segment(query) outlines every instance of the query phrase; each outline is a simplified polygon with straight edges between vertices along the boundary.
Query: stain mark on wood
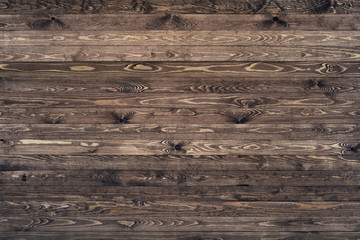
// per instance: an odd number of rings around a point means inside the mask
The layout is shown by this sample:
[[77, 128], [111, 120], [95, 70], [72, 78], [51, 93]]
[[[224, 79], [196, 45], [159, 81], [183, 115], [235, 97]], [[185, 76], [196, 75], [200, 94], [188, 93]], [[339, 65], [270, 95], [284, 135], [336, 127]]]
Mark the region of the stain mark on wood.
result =
[[164, 16], [158, 17], [151, 22], [146, 24], [146, 28], [149, 29], [166, 29], [185, 30], [190, 30], [196, 28], [196, 23], [188, 19], [187, 19], [183, 16], [173, 15], [167, 12]]
[[54, 117], [49, 116], [51, 115], [47, 115], [42, 118], [43, 123], [48, 124], [60, 124], [64, 123], [64, 117], [65, 116], [61, 115]]
[[107, 115], [111, 117], [114, 121], [114, 123], [119, 124], [126, 124], [130, 123], [130, 120], [134, 117], [135, 113], [136, 112], [133, 112], [119, 113], [115, 111], [112, 111], [107, 114]]
[[270, 28], [274, 26], [281, 26], [283, 28], [289, 28], [289, 26], [290, 26], [288, 22], [284, 20], [279, 16], [274, 16], [270, 15], [269, 19], [263, 20], [262, 25], [267, 28]]
[[153, 6], [152, 6], [148, 0], [132, 0], [131, 3], [131, 10], [137, 12], [139, 12], [147, 14], [153, 12], [155, 10]]
[[63, 29], [69, 29], [69, 27], [62, 21], [61, 20], [54, 17], [50, 17], [47, 19], [36, 20], [28, 23], [27, 25], [30, 29], [37, 30], [46, 30], [52, 27], [52, 26], [59, 27]]

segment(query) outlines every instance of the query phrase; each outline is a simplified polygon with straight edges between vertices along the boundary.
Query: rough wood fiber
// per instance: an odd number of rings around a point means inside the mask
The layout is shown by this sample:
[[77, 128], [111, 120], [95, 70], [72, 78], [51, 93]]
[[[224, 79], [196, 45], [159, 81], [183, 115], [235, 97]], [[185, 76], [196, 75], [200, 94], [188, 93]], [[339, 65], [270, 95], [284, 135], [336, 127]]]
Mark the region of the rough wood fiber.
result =
[[39, 1], [25, 0], [19, 1], [9, 0], [5, 0], [1, 3], [0, 13], [4, 14], [29, 13], [47, 14], [68, 13], [82, 14], [86, 13], [90, 14], [95, 13], [140, 13], [145, 14], [162, 12], [185, 13], [218, 13], [247, 14], [262, 13], [267, 11], [272, 12], [284, 11], [290, 13], [310, 14], [335, 13], [360, 13], [360, 5], [358, 1], [344, 0], [250, 0], [202, 0], [198, 1], [188, 0], [177, 0], [173, 1], [163, 0], [125, 0], [120, 2], [116, 0], [74, 0], [70, 1], [64, 0], [53, 0]]
[[[291, 31], [295, 30], [310, 31], [357, 31], [360, 27], [360, 19], [358, 15], [342, 14], [333, 15], [327, 14], [313, 14], [309, 15], [299, 14], [294, 15], [274, 14], [256, 14], [252, 15], [234, 14], [221, 14], [217, 15], [207, 14], [172, 14], [168, 13], [144, 15], [132, 14], [62, 14], [56, 13], [56, 18], [64, 24], [57, 24], [47, 15], [4, 15], [0, 14], [0, 29], [14, 31], [43, 30], [48, 30], [57, 33], [57, 31], [65, 31], [70, 34], [73, 31], [116, 31], [173, 30], [182, 31], [186, 30], [227, 31], [252, 31], [256, 30], [267, 31]], [[272, 20], [276, 16], [280, 16], [280, 22]]]
[[350, 0], [163, 0], [5, 0], [0, 2], [0, 240], [70, 239], [78, 240], [358, 240], [360, 236], [360, 62], [360, 2]]

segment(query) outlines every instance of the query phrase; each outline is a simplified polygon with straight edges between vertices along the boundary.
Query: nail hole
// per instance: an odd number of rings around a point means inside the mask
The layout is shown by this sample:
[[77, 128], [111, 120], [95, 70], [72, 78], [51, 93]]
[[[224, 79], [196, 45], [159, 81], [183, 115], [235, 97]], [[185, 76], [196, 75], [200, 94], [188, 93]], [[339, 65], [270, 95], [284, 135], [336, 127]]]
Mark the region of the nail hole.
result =
[[27, 180], [27, 178], [25, 174], [24, 174], [21, 179], [22, 181], [26, 182]]
[[279, 19], [278, 17], [273, 17], [273, 21], [277, 22]]
[[181, 150], [181, 146], [178, 144], [177, 145], [176, 144], [174, 148], [176, 148], [174, 149], [178, 151]]
[[51, 20], [55, 20], [55, 17], [51, 17]]

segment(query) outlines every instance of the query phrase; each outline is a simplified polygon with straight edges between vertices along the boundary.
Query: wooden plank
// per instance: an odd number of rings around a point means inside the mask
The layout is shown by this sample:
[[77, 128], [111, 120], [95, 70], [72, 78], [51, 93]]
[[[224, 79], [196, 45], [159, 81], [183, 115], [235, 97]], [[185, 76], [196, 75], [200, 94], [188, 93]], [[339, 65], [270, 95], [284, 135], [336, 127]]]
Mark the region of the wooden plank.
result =
[[330, 171], [360, 171], [360, 162], [357, 155], [341, 155], [325, 156], [303, 155], [215, 155], [209, 156], [197, 155], [193, 156], [181, 155], [152, 155], [148, 156], [140, 155], [102, 155], [90, 155], [86, 156], [82, 155], [42, 155], [37, 154], [33, 155], [0, 155], [0, 171], [18, 171], [57, 170], [61, 171], [72, 170], [76, 171], [95, 170], [99, 171], [106, 170], [133, 170], [172, 171], [176, 170], [189, 171], [230, 171], [235, 169], [252, 171], [256, 170], [267, 171], [295, 171], [308, 170], [315, 171], [327, 170]]
[[[345, 14], [313, 14], [309, 15], [299, 14], [287, 15], [281, 14], [256, 14], [252, 15], [234, 14], [183, 14], [165, 13], [144, 15], [132, 14], [61, 14], [58, 12], [53, 16], [57, 17], [52, 21], [51, 16], [45, 15], [31, 15], [25, 15], [22, 11], [20, 15], [0, 15], [0, 30], [11, 31], [44, 30], [48, 30], [52, 32], [63, 31], [81, 31], [85, 30], [90, 31], [137, 31], [160, 30], [168, 30], [217, 31], [221, 30], [240, 31], [275, 31], [295, 31], [335, 31], [355, 31], [360, 29], [360, 22], [357, 15]], [[278, 17], [280, 21], [273, 21], [274, 16]], [[336, 32], [332, 33], [336, 36]]]
[[270, 156], [254, 155], [198, 156], [175, 155], [165, 156], [136, 156], [132, 155], [128, 156], [84, 156], [76, 155], [74, 156], [64, 155], [1, 155], [1, 171], [32, 170], [93, 170], [91, 169], [101, 170], [103, 165], [104, 169], [119, 170], [176, 170], [180, 169], [187, 170], [219, 170], [228, 171], [233, 169], [254, 170], [345, 170], [360, 170], [359, 165], [357, 160], [357, 156], [316, 156], [272, 155]]
[[303, 155], [311, 154], [319, 156], [324, 155], [352, 154], [357, 156], [359, 143], [353, 140], [349, 141], [329, 140], [306, 140], [302, 141], [292, 140], [243, 140], [240, 135], [237, 139], [219, 140], [210, 139], [208, 140], [193, 140], [179, 139], [172, 137], [165, 139], [160, 138], [156, 140], [143, 140], [140, 134], [138, 140], [123, 140], [119, 142], [111, 140], [98, 140], [94, 139], [80, 140], [69, 139], [65, 140], [44, 140], [40, 138], [36, 139], [2, 139], [0, 146], [0, 154], [55, 154], [76, 155], [80, 154], [89, 155], [164, 155], [175, 154], [198, 155], [215, 155], [238, 154], [251, 154], [255, 152], [259, 155], [275, 155], [290, 154], [294, 155], [305, 154]]
[[151, 108], [211, 108], [215, 109], [234, 108], [246, 108], [244, 109], [267, 107], [276, 107], [283, 108], [304, 106], [313, 107], [341, 107], [348, 108], [360, 105], [359, 92], [351, 93], [337, 93], [332, 96], [331, 94], [315, 93], [310, 92], [306, 94], [292, 93], [277, 93], [275, 97], [274, 94], [270, 93], [252, 94], [254, 93], [231, 94], [225, 93], [220, 94], [216, 93], [201, 94], [195, 93], [176, 94], [160, 93], [155, 94], [145, 92], [140, 94], [134, 93], [120, 93], [84, 94], [78, 93], [73, 95], [48, 93], [40, 96], [34, 97], [32, 93], [24, 93], [15, 95], [12, 93], [3, 93], [0, 97], [0, 106], [13, 108], [14, 107], [26, 108], [30, 107], [35, 108], [47, 107], [58, 108], [65, 107], [69, 108], [96, 107], [133, 108], [153, 107]]
[[176, 134], [177, 139], [184, 139], [188, 140], [199, 139], [217, 139], [221, 140], [232, 139], [238, 139], [239, 134], [244, 139], [255, 139], [262, 140], [266, 139], [279, 140], [331, 140], [335, 139], [345, 141], [349, 139], [356, 140], [360, 140], [360, 126], [357, 124], [290, 124], [214, 124], [204, 126], [199, 124], [119, 124], [83, 124], [79, 125], [67, 124], [0, 124], [0, 135], [5, 139], [18, 138], [22, 138], [50, 140], [64, 140], [68, 139], [85, 140], [91, 139], [96, 140], [104, 139], [117, 141], [122, 139], [133, 140], [139, 139], [140, 136], [145, 139], [155, 139], [172, 137]]
[[184, 171], [180, 170], [176, 171], [139, 171], [93, 170], [91, 171], [87, 170], [75, 171], [70, 169], [65, 171], [56, 170], [54, 171], [10, 171], [0, 172], [0, 181], [3, 186], [53, 186], [60, 187], [68, 185], [87, 187], [98, 187], [111, 185], [125, 187], [138, 186], [161, 187], [201, 187], [222, 186], [226, 187], [247, 186], [315, 186], [356, 186], [360, 180], [360, 172], [356, 171], [254, 171], [231, 170], [226, 172], [193, 170]]
[[346, 0], [339, 3], [328, 0], [306, 0], [302, 1], [290, 0], [277, 0], [276, 2], [270, 1], [254, 0], [250, 2], [245, 0], [201, 1], [184, 0], [180, 1], [154, 0], [126, 0], [119, 2], [116, 0], [109, 0], [105, 1], [97, 0], [74, 0], [70, 2], [65, 0], [55, 1], [57, 0], [51, 0], [44, 2], [40, 2], [28, 0], [18, 1], [6, 0], [0, 4], [0, 14], [48, 14], [71, 13], [79, 14], [90, 13], [142, 13], [146, 14], [151, 13], [171, 12], [176, 13], [214, 13], [249, 14], [267, 12], [278, 12], [283, 11], [289, 14], [297, 13], [298, 14], [347, 13], [351, 13], [355, 14], [360, 12], [360, 4], [356, 1], [352, 1]]
[[0, 58], [2, 62], [67, 62], [82, 61], [87, 62], [100, 61], [104, 62], [119, 61], [186, 61], [190, 62], [195, 61], [204, 61], [208, 62], [225, 61], [233, 62], [244, 61], [360, 61], [360, 48], [356, 47], [336, 46], [338, 47], [322, 47], [318, 46], [308, 47], [280, 47], [258, 46], [212, 46], [211, 48], [207, 46], [95, 46], [53, 46], [49, 47], [37, 46], [33, 46], [30, 48], [26, 46], [9, 46], [0, 46]]
[[20, 124], [58, 124], [62, 123], [71, 124], [120, 124], [124, 123], [141, 124], [224, 124], [228, 123], [237, 124], [249, 123], [254, 124], [292, 124], [296, 123], [301, 124], [336, 124], [340, 123], [345, 124], [352, 124], [360, 122], [360, 111], [352, 106], [350, 108], [330, 106], [294, 107], [288, 107], [282, 108], [278, 107], [266, 106], [254, 108], [225, 108], [221, 109], [207, 108], [146, 108], [106, 107], [104, 106], [96, 108], [51, 108], [44, 106], [40, 108], [22, 108], [10, 105], [10, 107], [0, 107], [0, 123], [3, 124], [15, 123]]
[[291, 77], [360, 77], [359, 69], [360, 65], [358, 62], [327, 62], [323, 60], [317, 62], [289, 62], [285, 63], [279, 62], [243, 62], [239, 63], [231, 62], [166, 62], [162, 63], [152, 62], [113, 62], [105, 63], [85, 62], [45, 63], [6, 63], [0, 64], [1, 77], [29, 76], [38, 77], [48, 77], [50, 72], [53, 77], [56, 73], [60, 76], [66, 75], [67, 77], [81, 75], [93, 79], [95, 73], [105, 74], [109, 77], [144, 77], [144, 73], [148, 77], [190, 77], [203, 77], [212, 76], [223, 77], [227, 76], [246, 77], [283, 77], [290, 78], [285, 74], [291, 74]]
[[267, 201], [290, 202], [336, 202], [343, 201], [358, 202], [360, 199], [360, 190], [358, 186], [302, 186], [298, 187], [290, 186], [254, 186], [218, 187], [214, 186], [208, 187], [198, 187], [180, 186], [172, 188], [166, 187], [135, 186], [127, 187], [109, 185], [111, 186], [92, 187], [72, 186], [70, 185], [58, 187], [50, 186], [5, 186], [0, 189], [0, 200], [5, 201], [81, 201], [85, 202], [92, 201], [120, 201], [126, 199], [141, 201], [164, 201], [164, 199], [174, 201], [189, 201], [193, 202], [210, 201]]
[[57, 31], [55, 35], [53, 31], [11, 31], [3, 32], [0, 41], [1, 46], [50, 46], [89, 46], [127, 46], [140, 46], [144, 45], [151, 46], [215, 46], [219, 45], [224, 46], [284, 46], [291, 47], [314, 46], [337, 47], [341, 46], [352, 47], [360, 46], [360, 31], [323, 31], [319, 32], [309, 31], [240, 31], [190, 31], [167, 31], [68, 31]]
[[320, 231], [312, 232], [267, 232], [269, 231], [263, 232], [259, 231], [253, 232], [197, 232], [193, 231], [189, 232], [108, 232], [97, 232], [95, 237], [93, 232], [89, 232], [85, 231], [81, 233], [77, 232], [37, 232], [31, 231], [29, 232], [0, 232], [0, 239], [9, 240], [17, 240], [23, 238], [27, 240], [46, 240], [50, 239], [57, 240], [104, 240], [104, 238], [110, 240], [130, 240], [128, 239], [137, 240], [178, 240], [211, 239], [234, 240], [242, 239], [251, 240], [285, 240], [289, 239], [314, 240], [357, 240], [360, 234], [360, 232], [318, 232]]
[[2, 218], [0, 225], [0, 231], [33, 231], [34, 228], [37, 232], [51, 232], [55, 231], [62, 232], [81, 232], [85, 231], [89, 232], [108, 231], [113, 232], [136, 231], [177, 231], [181, 232], [198, 231], [210, 232], [217, 231], [275, 231], [280, 228], [285, 231], [359, 231], [358, 217], [333, 217], [329, 218], [321, 217], [312, 217], [312, 216], [300, 218], [294, 217], [195, 217], [151, 217], [133, 216], [131, 217], [98, 217], [94, 218], [76, 217], [48, 217], [50, 218], [28, 217], [24, 218], [18, 217], [12, 217]]
[[287, 216], [296, 217], [316, 216], [321, 217], [356, 217], [360, 207], [360, 202], [260, 202], [262, 201], [254, 202], [247, 201], [243, 202], [233, 201], [200, 201], [196, 202], [186, 201], [169, 201], [165, 200], [153, 201], [144, 201], [129, 198], [124, 200], [110, 201], [37, 201], [30, 200], [0, 201], [0, 212], [2, 217], [23, 216], [41, 216], [46, 218], [55, 216], [60, 217], [97, 217], [141, 215], [145, 217], [155, 216], [160, 217], [202, 216], [215, 217], [227, 216], [238, 217], [263, 217], [265, 212], [268, 216], [279, 217]]
[[177, 93], [217, 93], [221, 94], [232, 93], [297, 93], [305, 95], [311, 93], [321, 93], [329, 95], [344, 92], [357, 93], [360, 91], [360, 78], [352, 78], [346, 77], [346, 81], [342, 78], [334, 77], [322, 78], [316, 77], [312, 78], [292, 77], [271, 77], [253, 78], [232, 76], [184, 77], [157, 77], [153, 76], [149, 77], [140, 76], [131, 78], [118, 76], [109, 76], [98, 73], [91, 77], [92, 81], [89, 81], [89, 76], [78, 75], [58, 76], [58, 74], [48, 72], [48, 77], [33, 77], [34, 73], [29, 71], [28, 76], [14, 77], [2, 77], [0, 80], [0, 93], [10, 93], [18, 95], [29, 93], [42, 96], [48, 94], [77, 94], [100, 94], [104, 95], [107, 93], [150, 93], [154, 94], [161, 93], [166, 93], [170, 94]]

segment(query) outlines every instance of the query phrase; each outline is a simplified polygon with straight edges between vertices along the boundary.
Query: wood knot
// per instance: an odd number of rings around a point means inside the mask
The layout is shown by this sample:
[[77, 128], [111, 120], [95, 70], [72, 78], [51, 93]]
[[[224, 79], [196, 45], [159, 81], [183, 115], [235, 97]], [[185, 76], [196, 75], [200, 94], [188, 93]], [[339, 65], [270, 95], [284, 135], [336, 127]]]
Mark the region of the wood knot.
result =
[[69, 28], [65, 23], [58, 19], [54, 17], [50, 17], [52, 18], [38, 20], [31, 22], [28, 23], [27, 26], [32, 29], [35, 30], [44, 30], [48, 29], [53, 26], [62, 28], [63, 29], [67, 29]]
[[144, 206], [148, 203], [145, 201], [138, 200], [134, 199], [136, 200], [132, 200], [132, 204], [134, 204], [136, 206]]
[[3, 147], [8, 148], [6, 147], [11, 147], [15, 146], [14, 142], [13, 141], [9, 141], [5, 139], [0, 139], [0, 142]]
[[135, 113], [136, 112], [129, 112], [122, 114], [123, 113], [118, 113], [114, 111], [107, 114], [110, 115], [113, 119], [115, 124], [126, 124], [130, 123], [130, 120], [134, 117]]
[[339, 145], [345, 149], [341, 151], [342, 156], [343, 155], [348, 155], [352, 153], [358, 153], [358, 151], [360, 148], [360, 143], [355, 146], [354, 146], [350, 144], [344, 143], [340, 143]]
[[226, 113], [222, 115], [225, 115], [227, 117], [228, 121], [237, 124], [243, 124], [247, 123], [252, 120], [255, 116], [257, 116], [261, 114], [261, 112], [255, 109], [252, 109], [247, 112], [241, 113]]
[[162, 140], [164, 141], [161, 141], [161, 144], [169, 146], [168, 148], [163, 149], [164, 152], [168, 154], [177, 153], [181, 153], [185, 154], [186, 152], [186, 150], [182, 148], [187, 144], [184, 142], [175, 142], [166, 140]]

